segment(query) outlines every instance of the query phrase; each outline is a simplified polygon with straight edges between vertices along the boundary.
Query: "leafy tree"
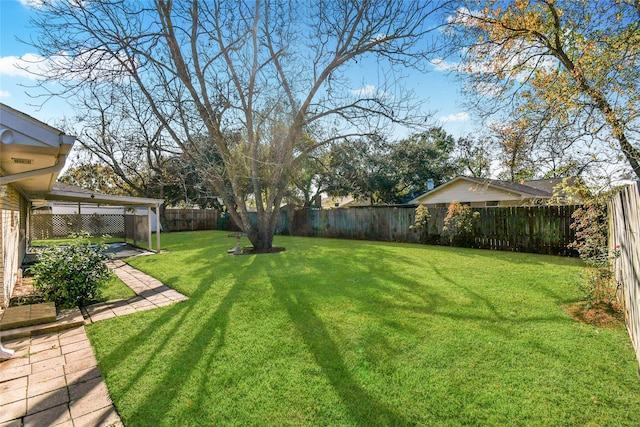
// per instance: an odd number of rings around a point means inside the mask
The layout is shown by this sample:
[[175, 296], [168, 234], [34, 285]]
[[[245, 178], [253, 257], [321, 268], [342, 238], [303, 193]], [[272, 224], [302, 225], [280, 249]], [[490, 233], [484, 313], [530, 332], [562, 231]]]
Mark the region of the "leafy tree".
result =
[[395, 202], [406, 202], [425, 192], [427, 180], [433, 180], [435, 185], [439, 185], [451, 179], [460, 173], [461, 169], [453, 154], [455, 149], [455, 138], [439, 127], [432, 127], [426, 131], [415, 135], [391, 145], [389, 156], [389, 160], [395, 172], [397, 182], [396, 189]]
[[458, 152], [456, 156], [463, 173], [476, 178], [489, 178], [491, 175], [491, 163], [494, 153], [493, 153], [495, 144], [493, 139], [488, 136], [479, 136], [469, 135], [458, 139], [456, 144]]
[[67, 169], [58, 181], [71, 185], [73, 185], [98, 192], [103, 194], [122, 195], [126, 195], [130, 194], [124, 182], [116, 175], [111, 167], [101, 164], [81, 163]]
[[371, 204], [380, 203], [387, 203], [394, 198], [396, 181], [392, 165], [389, 159], [387, 144], [379, 138], [370, 137], [370, 138], [347, 139], [331, 147], [329, 168], [331, 172], [330, 182], [327, 193], [331, 196], [337, 196], [341, 197], [352, 196], [357, 199], [369, 199]]
[[496, 126], [492, 129], [494, 133], [499, 149], [499, 158], [503, 171], [498, 175], [501, 179], [513, 182], [532, 179], [534, 175], [534, 162], [532, 158], [533, 143], [526, 135], [522, 133], [517, 125], [513, 126], [507, 124], [502, 126]]
[[438, 126], [399, 141], [387, 142], [379, 138], [372, 138], [353, 140], [347, 140], [333, 146], [330, 167], [333, 179], [328, 191], [330, 195], [345, 196], [349, 195], [370, 199], [372, 203], [404, 203], [426, 191], [427, 181], [431, 178], [437, 186], [452, 178], [461, 170], [453, 155], [455, 139]]
[[319, 149], [300, 158], [299, 167], [291, 172], [290, 179], [291, 183], [284, 197], [288, 202], [293, 203], [298, 206], [309, 207], [314, 205], [318, 200], [330, 187], [334, 172], [329, 169], [330, 161], [330, 155], [327, 147], [320, 147]]
[[[75, 94], [88, 84], [133, 86], [135, 94], [140, 93], [162, 132], [186, 155], [202, 177], [224, 201], [233, 220], [240, 225], [256, 248], [271, 248], [280, 206], [292, 171], [298, 168], [302, 158], [319, 146], [352, 135], [371, 135], [392, 124], [418, 125], [425, 120], [419, 104], [393, 78], [403, 73], [389, 72], [411, 66], [425, 69], [432, 46], [425, 42], [425, 36], [438, 30], [431, 18], [445, 5], [438, 1], [402, 2], [391, 0], [370, 2], [334, 1], [315, 1], [299, 5], [284, 1], [247, 2], [183, 0], [155, 0], [152, 4], [117, 0], [87, 1], [64, 0], [43, 2], [34, 22], [38, 35], [34, 45], [52, 66], [43, 76], [43, 82], [57, 81], [65, 94]], [[384, 68], [378, 87], [357, 89], [347, 72], [359, 62]], [[258, 223], [249, 222], [248, 205], [256, 205]], [[211, 161], [213, 151], [217, 160]]]
[[512, 121], [521, 123], [536, 144], [542, 130], [561, 130], [563, 134], [572, 133], [571, 141], [580, 145], [580, 150], [589, 151], [589, 157], [603, 157], [611, 147], [627, 161], [636, 176], [640, 178], [640, 151], [638, 145], [640, 117], [639, 111], [640, 93], [640, 8], [637, 1], [596, 2], [588, 0], [521, 0], [513, 1], [477, 0], [460, 2], [450, 20], [451, 26], [449, 32], [461, 58], [459, 70], [470, 82], [476, 96], [474, 105], [487, 116], [501, 112]]

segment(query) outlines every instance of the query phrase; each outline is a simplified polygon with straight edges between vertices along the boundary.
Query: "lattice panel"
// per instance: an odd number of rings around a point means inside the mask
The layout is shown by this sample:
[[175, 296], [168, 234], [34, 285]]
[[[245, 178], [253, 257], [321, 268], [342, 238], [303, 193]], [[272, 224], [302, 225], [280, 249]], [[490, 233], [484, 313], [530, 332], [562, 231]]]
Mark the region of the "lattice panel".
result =
[[42, 240], [67, 237], [70, 233], [75, 232], [85, 231], [94, 236], [99, 236], [108, 235], [116, 237], [124, 237], [125, 233], [124, 224], [124, 215], [110, 214], [86, 214], [81, 215], [73, 214], [40, 214], [31, 216], [30, 238], [33, 240]]

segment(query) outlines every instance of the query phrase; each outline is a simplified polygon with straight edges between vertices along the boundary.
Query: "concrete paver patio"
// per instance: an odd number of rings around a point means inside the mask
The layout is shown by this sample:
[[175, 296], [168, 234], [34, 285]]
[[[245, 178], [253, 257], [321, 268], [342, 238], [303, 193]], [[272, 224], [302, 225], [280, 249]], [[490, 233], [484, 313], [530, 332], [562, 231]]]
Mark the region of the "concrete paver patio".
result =
[[[98, 367], [96, 358], [83, 326], [67, 324], [72, 329], [60, 330], [51, 329], [51, 324], [30, 326], [28, 330], [19, 327], [20, 334], [11, 335], [12, 330], [2, 331], [3, 337], [15, 337], [9, 340], [3, 339], [3, 346], [16, 351], [11, 359], [0, 362], [0, 427], [43, 426], [119, 426], [123, 425], [112, 403]], [[92, 305], [86, 308], [85, 324], [93, 322], [184, 301], [186, 297], [151, 277], [134, 269], [121, 260], [110, 262], [109, 267], [136, 293], [137, 297]]]
[[98, 367], [96, 359], [83, 325], [72, 329], [9, 341], [6, 346], [15, 350], [14, 357], [0, 364], [0, 426], [98, 426], [123, 425], [112, 403]]

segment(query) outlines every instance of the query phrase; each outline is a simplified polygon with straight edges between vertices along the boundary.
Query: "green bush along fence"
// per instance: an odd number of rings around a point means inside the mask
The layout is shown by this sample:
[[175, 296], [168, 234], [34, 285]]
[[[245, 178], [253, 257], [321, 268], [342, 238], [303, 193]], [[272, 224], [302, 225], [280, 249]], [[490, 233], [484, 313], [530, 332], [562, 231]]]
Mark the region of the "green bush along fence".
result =
[[615, 280], [618, 286], [620, 300], [624, 306], [626, 324], [639, 364], [640, 362], [640, 232], [640, 185], [636, 183], [626, 187], [614, 196], [609, 205], [609, 244], [610, 250], [619, 251], [620, 256], [614, 259]]

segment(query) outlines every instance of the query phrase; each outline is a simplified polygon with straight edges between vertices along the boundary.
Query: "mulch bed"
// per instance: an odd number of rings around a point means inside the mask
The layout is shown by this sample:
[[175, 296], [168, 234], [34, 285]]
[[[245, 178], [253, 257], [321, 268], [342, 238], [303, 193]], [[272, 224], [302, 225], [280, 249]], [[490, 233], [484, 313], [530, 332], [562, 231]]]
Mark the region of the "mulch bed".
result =
[[44, 302], [44, 298], [41, 297], [35, 289], [33, 285], [33, 281], [32, 277], [26, 276], [20, 281], [15, 286], [11, 297], [9, 306], [17, 306], [22, 305], [35, 304]]
[[604, 328], [616, 328], [624, 324], [624, 313], [621, 305], [617, 302], [602, 302], [594, 304], [589, 304], [585, 302], [580, 302], [564, 306], [564, 310], [576, 320], [588, 324]]

